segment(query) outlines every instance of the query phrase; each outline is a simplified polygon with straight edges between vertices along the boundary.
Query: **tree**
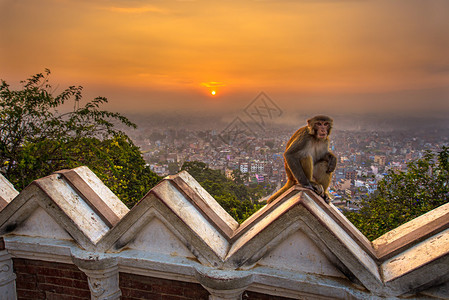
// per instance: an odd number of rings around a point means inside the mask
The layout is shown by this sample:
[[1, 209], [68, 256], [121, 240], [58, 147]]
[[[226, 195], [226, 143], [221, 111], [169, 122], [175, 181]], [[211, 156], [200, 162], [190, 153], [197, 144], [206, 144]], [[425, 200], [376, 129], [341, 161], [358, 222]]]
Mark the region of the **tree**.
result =
[[372, 241], [376, 238], [400, 225], [409, 221], [437, 207], [449, 202], [449, 148], [444, 147], [438, 153], [426, 152], [423, 158], [408, 164], [407, 172], [390, 170], [386, 176], [378, 183], [378, 188], [377, 193], [366, 199], [362, 200], [360, 212], [347, 212], [345, 213], [349, 220], [357, 227]]
[[179, 171], [179, 164], [176, 162], [169, 162], [168, 165], [169, 174], [172, 175], [177, 174]]
[[243, 173], [238, 169], [236, 169], [232, 171], [232, 176], [233, 180], [236, 184], [240, 184], [242, 185], [246, 182], [247, 182], [249, 177], [248, 173]]
[[[146, 166], [139, 150], [124, 132], [116, 129], [115, 124], [120, 123], [133, 128], [137, 126], [118, 113], [100, 110], [100, 106], [108, 101], [105, 97], [98, 97], [80, 107], [82, 87], [71, 86], [55, 97], [48, 82], [50, 71], [46, 70], [44, 74], [40, 73], [22, 82], [22, 90], [11, 90], [9, 85], [2, 80], [0, 90], [0, 170], [20, 191], [33, 180], [48, 175], [57, 170], [86, 165], [114, 192], [130, 207], [161, 179]], [[73, 104], [73, 110], [68, 107], [69, 103]]]

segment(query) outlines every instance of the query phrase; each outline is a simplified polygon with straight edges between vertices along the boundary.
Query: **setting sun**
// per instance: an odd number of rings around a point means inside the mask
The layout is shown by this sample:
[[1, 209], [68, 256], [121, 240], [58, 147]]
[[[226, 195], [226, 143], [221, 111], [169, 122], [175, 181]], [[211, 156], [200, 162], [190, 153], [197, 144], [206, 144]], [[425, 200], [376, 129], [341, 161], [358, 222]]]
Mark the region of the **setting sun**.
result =
[[216, 93], [216, 91], [214, 90], [210, 92], [212, 93], [210, 94], [215, 95]]

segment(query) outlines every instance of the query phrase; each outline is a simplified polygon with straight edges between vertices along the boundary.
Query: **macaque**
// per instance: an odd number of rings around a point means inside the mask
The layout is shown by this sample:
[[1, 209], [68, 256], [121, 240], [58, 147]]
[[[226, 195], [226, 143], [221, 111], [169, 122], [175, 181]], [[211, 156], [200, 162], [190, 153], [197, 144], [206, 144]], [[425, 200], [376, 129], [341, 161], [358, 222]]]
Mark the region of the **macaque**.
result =
[[274, 200], [295, 184], [299, 184], [303, 187], [313, 190], [319, 195], [328, 203], [331, 201], [327, 190], [330, 184], [333, 173], [336, 167], [337, 158], [329, 149], [329, 135], [332, 129], [333, 121], [330, 117], [320, 115], [307, 120], [307, 125], [301, 128], [295, 132], [288, 142], [284, 154], [285, 168], [288, 180], [284, 187], [283, 187], [268, 199], [268, 203]]

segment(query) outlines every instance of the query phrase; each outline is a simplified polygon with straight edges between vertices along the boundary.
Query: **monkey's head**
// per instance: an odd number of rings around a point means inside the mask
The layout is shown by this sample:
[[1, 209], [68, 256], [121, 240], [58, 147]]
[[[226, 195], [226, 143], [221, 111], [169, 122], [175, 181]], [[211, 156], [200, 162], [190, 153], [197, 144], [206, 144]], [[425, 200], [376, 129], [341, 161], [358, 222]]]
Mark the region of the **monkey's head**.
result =
[[311, 135], [318, 139], [325, 139], [330, 135], [333, 123], [333, 119], [327, 116], [321, 115], [319, 115], [307, 120], [309, 133]]

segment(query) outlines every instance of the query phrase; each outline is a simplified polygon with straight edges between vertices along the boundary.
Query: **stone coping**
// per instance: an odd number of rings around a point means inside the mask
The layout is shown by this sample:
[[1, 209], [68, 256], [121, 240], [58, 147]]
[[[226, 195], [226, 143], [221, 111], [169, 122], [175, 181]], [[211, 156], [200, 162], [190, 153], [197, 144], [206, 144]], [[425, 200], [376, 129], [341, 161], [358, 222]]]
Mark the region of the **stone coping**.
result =
[[[444, 205], [413, 220], [385, 234], [374, 241], [370, 242], [332, 204], [328, 204], [310, 190], [297, 186], [291, 188], [271, 203], [263, 207], [241, 224], [237, 224], [220, 206], [212, 207], [210, 199], [205, 199], [204, 193], [198, 193], [198, 186], [192, 184], [191, 177], [185, 171], [177, 175], [168, 176], [165, 180], [169, 182], [193, 204], [201, 214], [205, 218], [231, 243], [236, 241], [256, 224], [274, 211], [284, 201], [300, 193], [305, 193], [336, 222], [379, 264], [418, 243], [425, 240], [449, 227], [449, 204]], [[62, 170], [55, 173], [61, 176], [103, 221], [110, 228], [114, 227], [129, 210], [120, 213], [111, 209], [111, 205], [105, 202], [102, 198], [87, 182], [86, 178], [77, 173], [77, 169], [82, 169], [85, 173], [85, 166], [74, 170]], [[9, 182], [0, 174], [0, 210], [6, 207], [9, 202], [19, 194]], [[163, 201], [163, 196], [158, 195], [157, 187], [149, 192], [154, 194]], [[34, 182], [39, 186], [44, 178]]]
[[373, 246], [380, 261], [384, 261], [413, 246], [449, 228], [449, 203], [447, 203], [396, 228], [378, 238], [372, 242]]

